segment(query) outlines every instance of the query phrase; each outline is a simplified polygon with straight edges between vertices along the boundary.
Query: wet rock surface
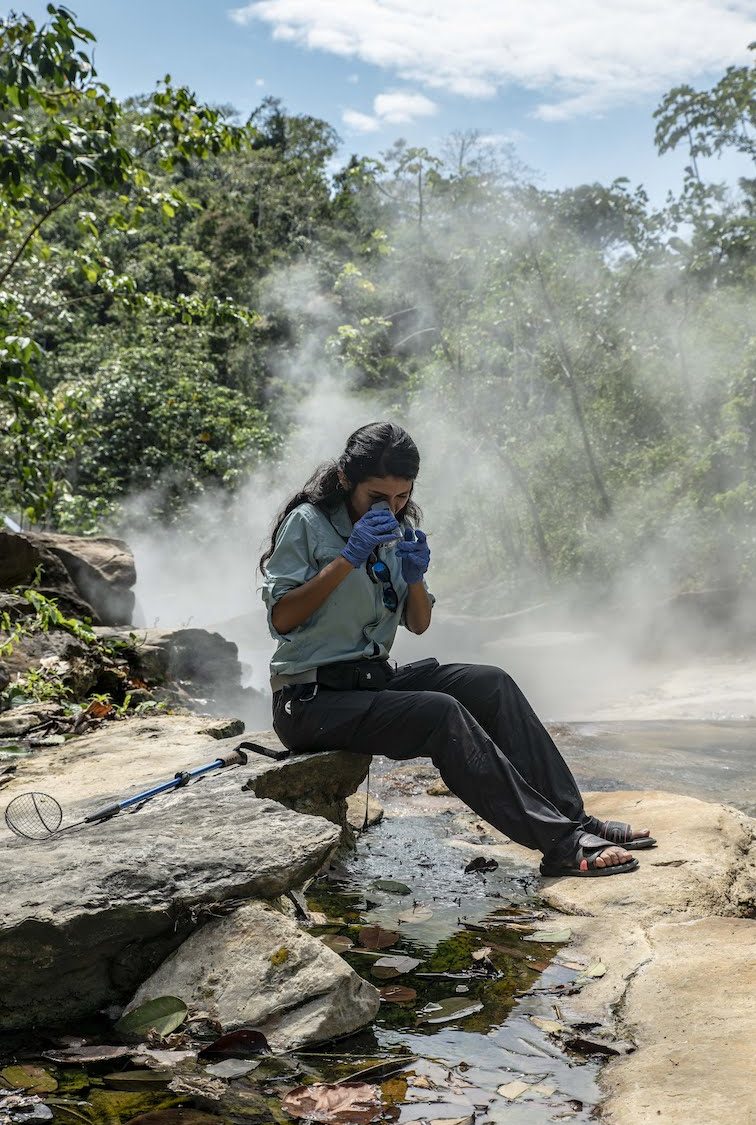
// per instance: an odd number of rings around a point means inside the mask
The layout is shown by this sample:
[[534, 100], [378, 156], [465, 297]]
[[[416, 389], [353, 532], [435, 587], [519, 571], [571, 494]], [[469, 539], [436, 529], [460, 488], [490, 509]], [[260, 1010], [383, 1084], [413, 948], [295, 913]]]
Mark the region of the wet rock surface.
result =
[[379, 992], [350, 968], [345, 961], [283, 914], [260, 902], [244, 905], [228, 918], [210, 921], [182, 945], [137, 992], [129, 1008], [159, 996], [180, 996], [188, 1005], [204, 1009], [228, 1031], [245, 1025], [262, 1032], [274, 1051], [287, 1051], [352, 1033], [373, 1019], [380, 1004]]

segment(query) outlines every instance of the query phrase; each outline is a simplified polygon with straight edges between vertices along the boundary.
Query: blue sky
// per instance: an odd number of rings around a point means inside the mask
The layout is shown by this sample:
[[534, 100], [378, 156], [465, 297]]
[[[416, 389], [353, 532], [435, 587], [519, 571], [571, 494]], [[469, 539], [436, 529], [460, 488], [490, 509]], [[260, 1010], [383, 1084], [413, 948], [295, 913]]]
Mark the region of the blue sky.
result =
[[[165, 72], [193, 88], [204, 100], [231, 104], [244, 116], [267, 95], [279, 96], [290, 111], [322, 116], [338, 129], [344, 152], [377, 155], [399, 136], [437, 151], [451, 131], [475, 128], [492, 140], [512, 140], [522, 161], [540, 173], [543, 186], [558, 187], [627, 176], [633, 184], [642, 182], [657, 203], [680, 184], [684, 154], [655, 155], [652, 112], [668, 87], [684, 82], [700, 87], [711, 85], [727, 66], [747, 61], [746, 44], [756, 38], [755, 8], [751, 0], [547, 0], [395, 0], [266, 0], [236, 5], [207, 0], [69, 0], [81, 23], [97, 35], [95, 60], [99, 75], [119, 97], [149, 90]], [[710, 177], [731, 181], [749, 170], [736, 157], [728, 157], [709, 166]], [[45, 3], [20, 1], [17, 8], [40, 21], [45, 18]]]

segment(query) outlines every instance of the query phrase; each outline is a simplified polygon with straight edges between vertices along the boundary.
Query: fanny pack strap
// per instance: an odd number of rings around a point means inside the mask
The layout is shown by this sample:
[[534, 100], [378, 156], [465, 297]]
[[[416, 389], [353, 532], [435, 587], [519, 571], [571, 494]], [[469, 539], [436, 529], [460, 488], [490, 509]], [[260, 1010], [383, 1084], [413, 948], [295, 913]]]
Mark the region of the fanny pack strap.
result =
[[308, 684], [317, 682], [317, 668], [306, 670], [302, 672], [289, 675], [281, 674], [273, 674], [270, 678], [271, 689], [274, 693], [288, 685], [295, 684]]
[[289, 685], [317, 683], [323, 687], [333, 690], [379, 690], [386, 685], [394, 673], [388, 659], [364, 659], [359, 661], [337, 662], [291, 675], [282, 675], [274, 674], [271, 678], [271, 690], [275, 692]]

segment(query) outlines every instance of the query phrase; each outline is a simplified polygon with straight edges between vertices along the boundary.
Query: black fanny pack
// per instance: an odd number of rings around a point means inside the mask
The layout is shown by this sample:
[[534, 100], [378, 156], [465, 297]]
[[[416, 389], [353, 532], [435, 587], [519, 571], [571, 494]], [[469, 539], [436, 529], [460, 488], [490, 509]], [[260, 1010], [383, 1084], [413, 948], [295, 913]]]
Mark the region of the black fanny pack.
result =
[[394, 676], [394, 670], [386, 659], [366, 659], [361, 661], [341, 662], [319, 667], [317, 671], [317, 682], [320, 687], [332, 690], [382, 690]]

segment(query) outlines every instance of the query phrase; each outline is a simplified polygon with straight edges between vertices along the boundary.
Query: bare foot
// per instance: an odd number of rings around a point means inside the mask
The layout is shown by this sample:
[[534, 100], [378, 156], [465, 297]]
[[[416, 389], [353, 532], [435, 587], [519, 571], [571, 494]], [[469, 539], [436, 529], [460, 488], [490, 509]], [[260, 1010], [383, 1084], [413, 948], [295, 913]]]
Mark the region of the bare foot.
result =
[[611, 845], [601, 851], [595, 858], [595, 865], [598, 867], [607, 867], [630, 862], [634, 857], [627, 851], [619, 845]]

